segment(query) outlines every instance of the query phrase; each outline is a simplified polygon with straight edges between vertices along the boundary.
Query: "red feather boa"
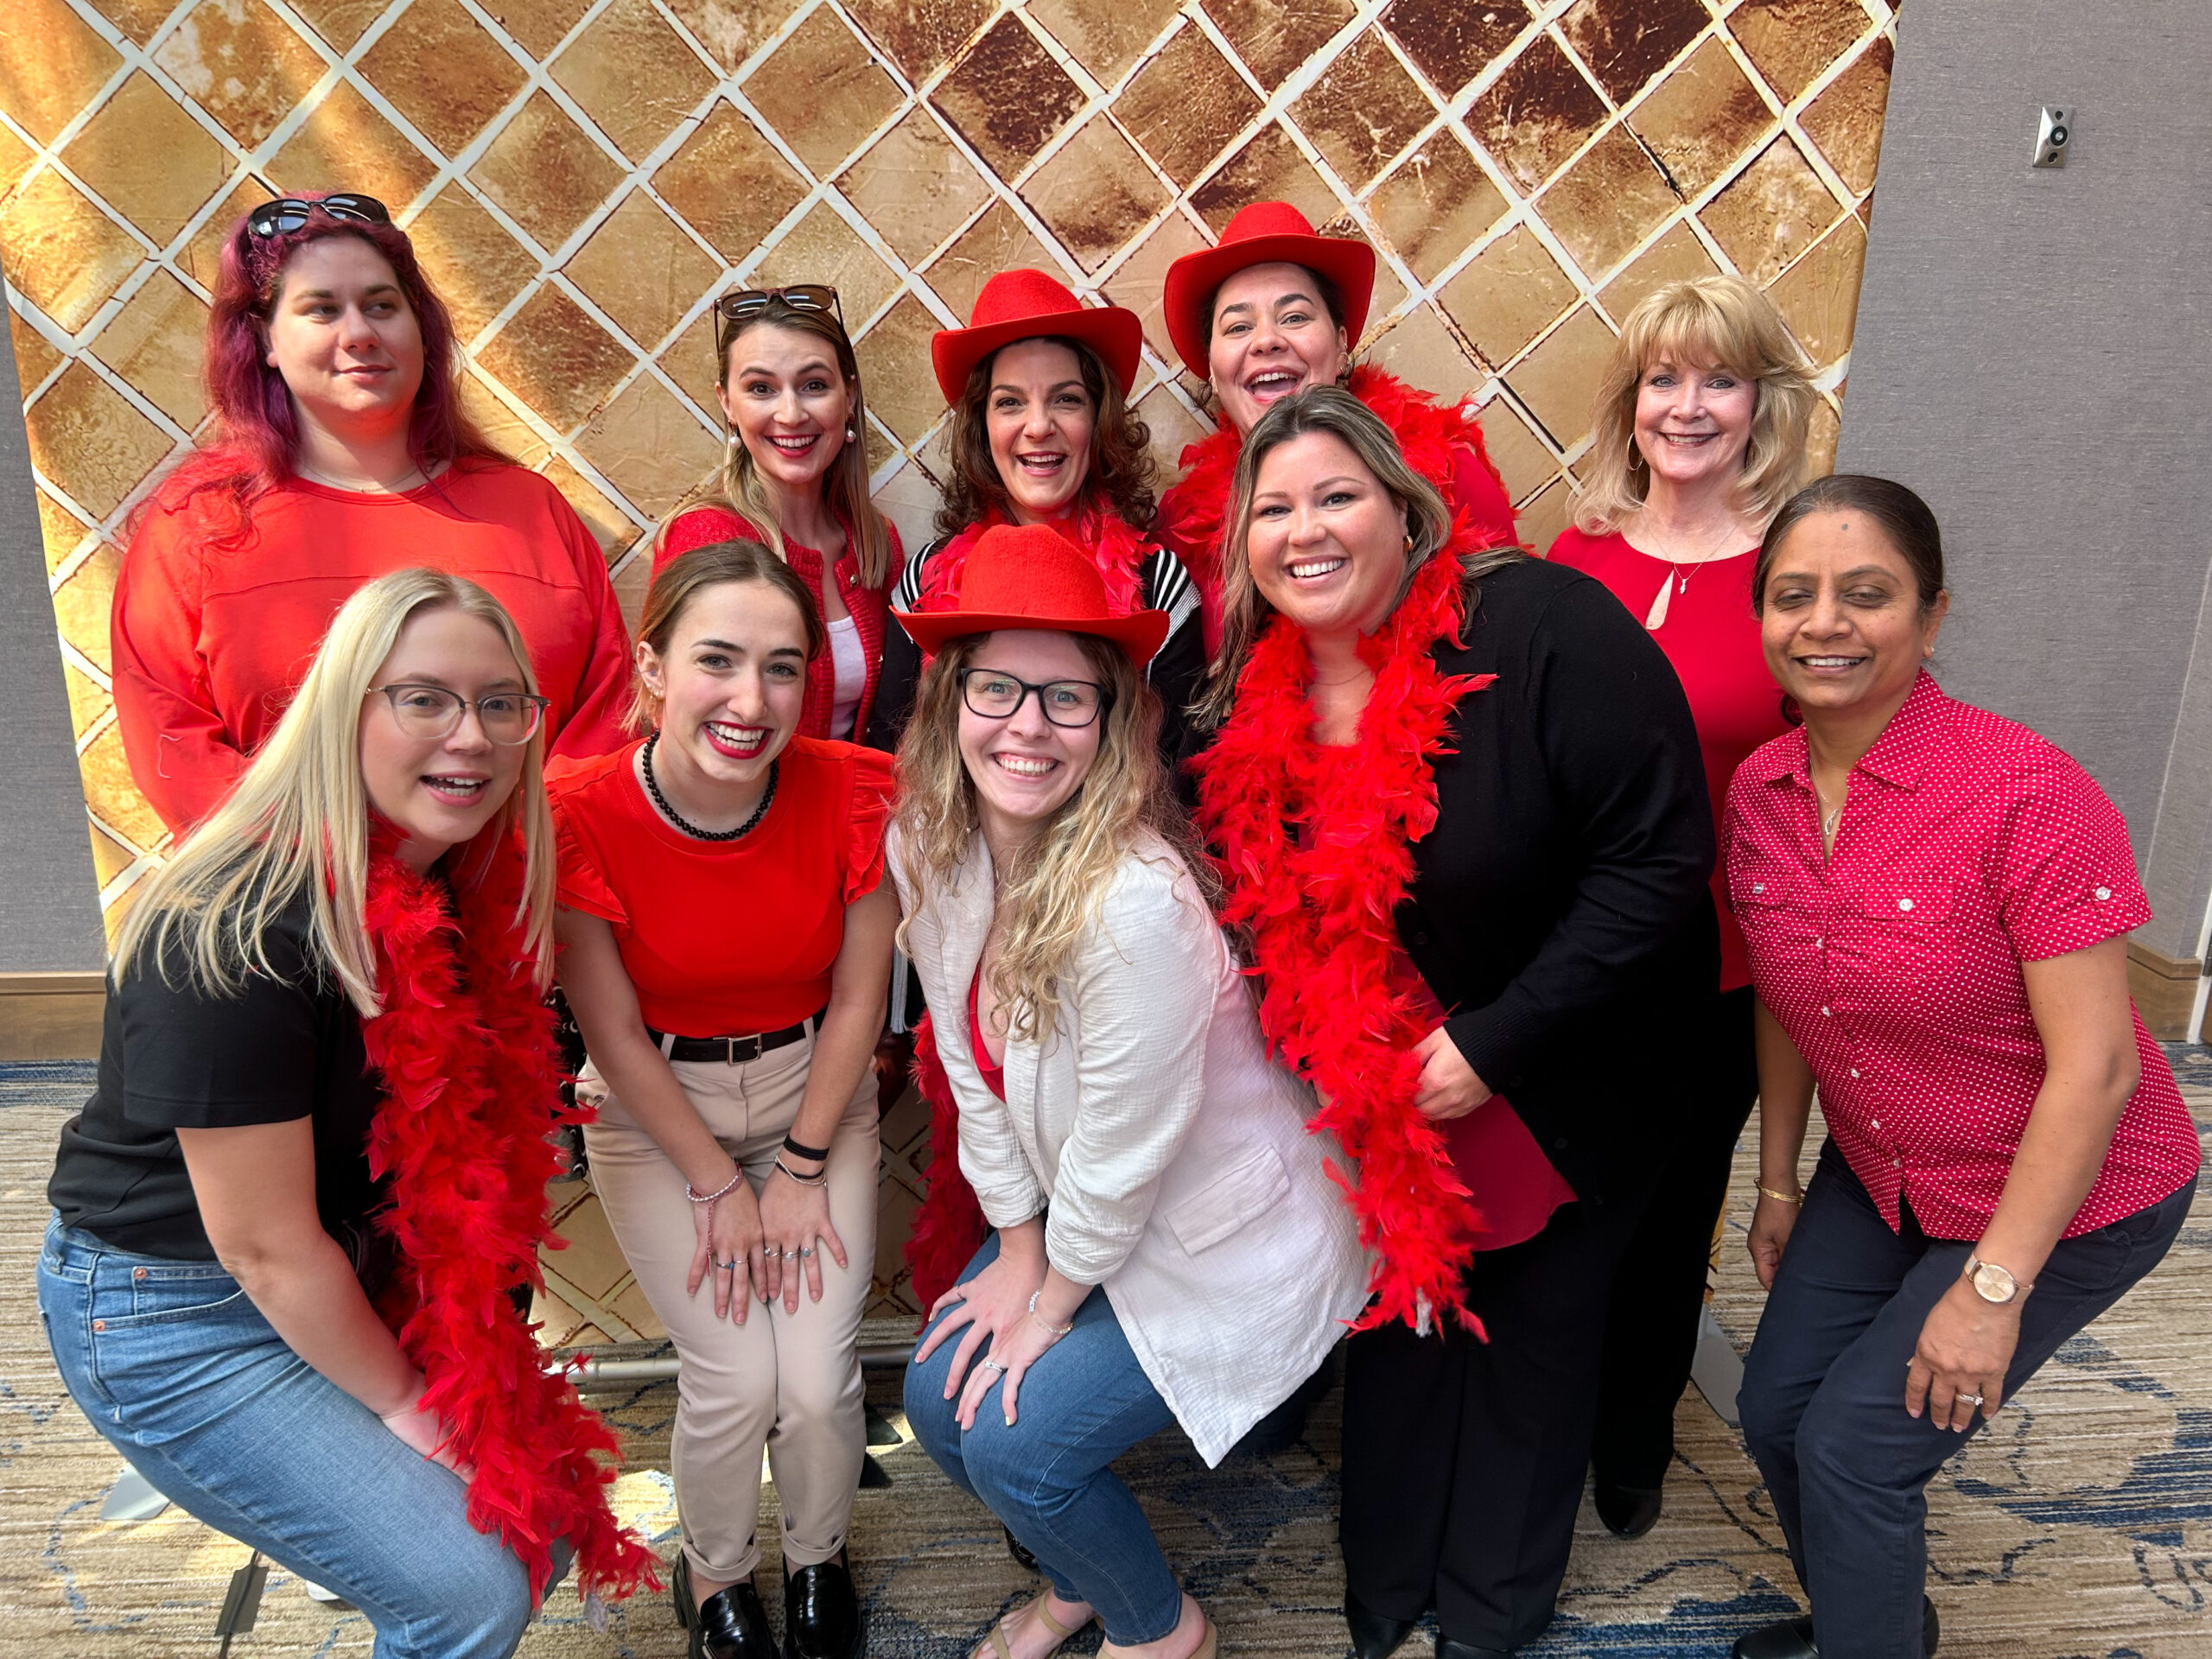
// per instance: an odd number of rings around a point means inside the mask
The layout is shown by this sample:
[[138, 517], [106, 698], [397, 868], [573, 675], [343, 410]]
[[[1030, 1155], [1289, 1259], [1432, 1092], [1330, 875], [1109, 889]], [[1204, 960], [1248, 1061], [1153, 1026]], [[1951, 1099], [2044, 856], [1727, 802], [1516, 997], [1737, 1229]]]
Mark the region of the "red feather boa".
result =
[[1198, 780], [1198, 822], [1225, 880], [1224, 920], [1249, 929], [1262, 982], [1262, 1026], [1286, 1063], [1316, 1087], [1322, 1103], [1310, 1127], [1334, 1135], [1357, 1171], [1356, 1181], [1332, 1166], [1376, 1262], [1370, 1286], [1376, 1297], [1356, 1329], [1398, 1319], [1420, 1326], [1446, 1310], [1479, 1336], [1483, 1326], [1465, 1303], [1461, 1276], [1471, 1255], [1469, 1194], [1454, 1176], [1441, 1133], [1412, 1103], [1421, 1068], [1411, 1051], [1431, 1031], [1420, 980], [1404, 957], [1393, 918], [1414, 875], [1411, 849], [1437, 821], [1433, 757], [1450, 753], [1445, 736], [1456, 702], [1496, 677], [1443, 675], [1430, 653], [1440, 640], [1457, 639], [1463, 620], [1459, 559], [1472, 550], [1464, 522], [1445, 550], [1426, 564], [1386, 626], [1361, 644], [1361, 655], [1377, 672], [1351, 748], [1323, 747], [1313, 741], [1304, 633], [1280, 615], [1261, 634], [1239, 681], [1236, 706], [1211, 748], [1191, 763]]
[[443, 1420], [457, 1459], [475, 1470], [467, 1500], [470, 1524], [504, 1542], [528, 1567], [534, 1596], [543, 1594], [556, 1538], [575, 1548], [582, 1588], [616, 1597], [657, 1585], [653, 1553], [613, 1518], [608, 1498], [618, 1443], [563, 1376], [548, 1373], [531, 1331], [507, 1297], [511, 1286], [539, 1283], [537, 1249], [551, 1239], [545, 1187], [557, 1163], [548, 1134], [563, 1116], [550, 1018], [515, 934], [523, 855], [512, 846], [496, 852], [484, 882], [461, 893], [449, 913], [445, 888], [378, 849], [371, 864], [365, 913], [385, 1012], [364, 1023], [365, 1046], [386, 1090], [368, 1141], [372, 1172], [390, 1178], [391, 1203], [378, 1224], [395, 1240], [401, 1265], [378, 1307], [428, 1382], [425, 1404]]
[[[905, 1250], [916, 1295], [925, 1309], [953, 1285], [983, 1240], [988, 1224], [957, 1164], [957, 1106], [936, 1050], [931, 1018], [926, 1014], [917, 1027], [913, 1071], [918, 1090], [931, 1109], [931, 1166]], [[1138, 572], [1154, 544], [1111, 511], [1092, 502], [1060, 529], [1074, 543], [1091, 555], [1103, 577], [1109, 609], [1119, 617], [1138, 607]], [[944, 608], [957, 594], [968, 555], [984, 530], [1006, 520], [995, 510], [949, 539], [929, 561], [924, 573], [919, 610]]]
[[[1053, 526], [1073, 544], [1091, 556], [1104, 582], [1109, 609], [1116, 617], [1126, 616], [1137, 608], [1139, 569], [1152, 544], [1109, 508], [1088, 497], [1073, 518]], [[991, 507], [982, 517], [947, 539], [925, 565], [917, 608], [925, 613], [950, 607], [958, 594], [969, 553], [985, 530], [1009, 522], [999, 510]]]
[[[1215, 431], [1185, 448], [1179, 459], [1185, 474], [1173, 490], [1168, 512], [1177, 549], [1200, 591], [1208, 654], [1217, 652], [1220, 641], [1220, 566], [1224, 520], [1243, 437], [1224, 420]], [[1471, 396], [1450, 404], [1380, 370], [1363, 365], [1353, 369], [1347, 388], [1390, 428], [1408, 465], [1442, 493], [1448, 507], [1459, 509], [1454, 449], [1471, 448], [1495, 476]]]

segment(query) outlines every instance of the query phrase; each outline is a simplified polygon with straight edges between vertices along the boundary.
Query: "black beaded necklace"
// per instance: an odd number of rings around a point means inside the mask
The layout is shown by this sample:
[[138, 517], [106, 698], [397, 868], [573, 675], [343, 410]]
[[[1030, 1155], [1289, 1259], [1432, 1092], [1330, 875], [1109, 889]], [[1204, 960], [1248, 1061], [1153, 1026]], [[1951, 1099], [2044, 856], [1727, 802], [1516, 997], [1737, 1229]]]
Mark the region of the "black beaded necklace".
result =
[[760, 823], [775, 797], [780, 759], [771, 761], [766, 787], [758, 805], [747, 819], [734, 830], [715, 831], [697, 828], [677, 813], [666, 798], [658, 783], [652, 766], [652, 754], [659, 735], [658, 731], [647, 738], [641, 753], [641, 766], [646, 790], [657, 807], [675, 826], [691, 837], [711, 842], [728, 842], [742, 838]]

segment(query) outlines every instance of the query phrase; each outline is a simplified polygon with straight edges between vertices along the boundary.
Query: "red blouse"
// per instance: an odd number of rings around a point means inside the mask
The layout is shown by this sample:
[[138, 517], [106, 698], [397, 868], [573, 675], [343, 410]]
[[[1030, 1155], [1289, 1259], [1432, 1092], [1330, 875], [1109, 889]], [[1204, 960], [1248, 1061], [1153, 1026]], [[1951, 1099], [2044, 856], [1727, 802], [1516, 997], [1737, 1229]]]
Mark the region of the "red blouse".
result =
[[[2121, 817], [2087, 773], [2064, 753], [2019, 724], [1949, 698], [1926, 673], [1853, 772], [1831, 855], [1823, 856], [1804, 733], [1795, 730], [1760, 748], [1739, 768], [1724, 820], [1731, 902], [1745, 935], [1756, 989], [1812, 1067], [1830, 1134], [1894, 1229], [1902, 1193], [1930, 1236], [1978, 1239], [1997, 1206], [2046, 1068], [2020, 965], [2082, 950], [2151, 919]], [[2096, 1181], [2063, 1236], [2075, 1236], [2145, 1209], [2193, 1179], [2201, 1158], [2196, 1133], [2163, 1053], [2134, 1015], [2141, 1081], [2124, 1109]]]
[[556, 486], [545, 478], [511, 464], [461, 463], [422, 488], [391, 495], [340, 490], [295, 478], [253, 500], [249, 529], [235, 537], [229, 499], [210, 491], [149, 509], [122, 563], [111, 616], [114, 694], [124, 743], [136, 785], [173, 832], [181, 834], [220, 803], [276, 723], [341, 604], [367, 582], [410, 566], [429, 565], [480, 583], [509, 611], [527, 645], [540, 691], [553, 701], [548, 721], [553, 755], [594, 755], [623, 741], [632, 683], [628, 639], [600, 548]]
[[[887, 595], [903, 565], [903, 551], [896, 526], [886, 519], [891, 556], [882, 588], [861, 587], [851, 527], [846, 526], [846, 550], [831, 566], [838, 592], [855, 623], [863, 650], [867, 673], [852, 731], [855, 737], [865, 733], [880, 674]], [[670, 524], [653, 555], [652, 573], [655, 577], [675, 557], [695, 548], [734, 540], [763, 540], [751, 522], [725, 508], [706, 506], [682, 514]], [[798, 732], [801, 735], [828, 739], [835, 696], [834, 654], [826, 649], [810, 663]], [[805, 584], [822, 613], [823, 554], [785, 537], [786, 563]]]
[[548, 776], [558, 842], [559, 903], [610, 922], [646, 1024], [659, 1032], [692, 1037], [743, 1035], [781, 1029], [823, 1009], [829, 999], [832, 966], [842, 945], [845, 906], [876, 887], [883, 872], [883, 834], [893, 797], [891, 758], [853, 745], [794, 736], [779, 758], [776, 796], [759, 826], [737, 842], [703, 842], [677, 832], [654, 810], [635, 770], [636, 741], [613, 753], [554, 768]]
[[[1728, 789], [1738, 766], [1754, 749], [1786, 732], [1780, 695], [1765, 665], [1758, 620], [1751, 609], [1750, 586], [1757, 549], [1701, 565], [1680, 566], [1641, 552], [1619, 534], [1593, 537], [1571, 526], [1554, 541], [1548, 557], [1605, 583], [1639, 621], [1649, 614], [1662, 582], [1676, 582], [1665, 617], [1653, 634], [1681, 678], [1696, 723], [1717, 832]], [[1712, 881], [1721, 938], [1721, 991], [1733, 990], [1751, 982], [1742, 934], [1729, 912], [1725, 859], [1717, 861]]]

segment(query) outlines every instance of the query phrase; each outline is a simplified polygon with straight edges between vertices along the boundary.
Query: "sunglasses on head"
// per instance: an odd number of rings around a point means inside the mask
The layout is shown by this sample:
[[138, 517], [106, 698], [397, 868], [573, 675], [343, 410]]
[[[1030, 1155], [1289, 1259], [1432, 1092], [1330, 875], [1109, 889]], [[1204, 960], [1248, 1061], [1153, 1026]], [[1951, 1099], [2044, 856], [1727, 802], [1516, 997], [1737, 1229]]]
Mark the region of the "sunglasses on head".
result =
[[741, 289], [725, 294], [715, 302], [714, 308], [717, 321], [717, 351], [724, 349], [737, 330], [777, 301], [792, 311], [830, 314], [843, 327], [838, 292], [831, 286], [818, 284], [794, 284], [783, 287]]
[[389, 225], [391, 221], [387, 207], [379, 200], [365, 194], [340, 193], [312, 200], [293, 198], [277, 198], [264, 203], [251, 211], [245, 222], [249, 235], [264, 239], [303, 229], [317, 209], [331, 219], [363, 223]]

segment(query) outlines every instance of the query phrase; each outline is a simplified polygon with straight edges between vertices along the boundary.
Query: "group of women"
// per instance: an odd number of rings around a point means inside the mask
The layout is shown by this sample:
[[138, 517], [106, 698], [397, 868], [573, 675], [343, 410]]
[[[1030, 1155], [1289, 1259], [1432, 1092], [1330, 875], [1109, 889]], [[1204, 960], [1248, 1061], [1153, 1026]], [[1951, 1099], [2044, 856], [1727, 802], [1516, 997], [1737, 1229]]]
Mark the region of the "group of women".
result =
[[[1806, 479], [1810, 385], [1767, 302], [1729, 277], [1669, 285], [1633, 309], [1599, 397], [1579, 521], [1542, 560], [1523, 553], [1472, 413], [1351, 360], [1370, 302], [1374, 252], [1261, 202], [1167, 275], [1167, 330], [1217, 418], [1163, 498], [1131, 406], [1140, 325], [1029, 270], [999, 274], [932, 355], [953, 417], [937, 539], [910, 559], [868, 496], [861, 378], [833, 289], [738, 290], [715, 307], [728, 464], [659, 533], [638, 636], [626, 639], [598, 551], [550, 484], [499, 456], [460, 407], [448, 315], [380, 203], [346, 194], [264, 203], [225, 245], [207, 372], [220, 435], [155, 491], [125, 561], [114, 615], [117, 702], [135, 775], [177, 838], [124, 920], [95, 1094], [63, 1133], [39, 1294], [59, 1368], [86, 1415], [171, 1499], [365, 1611], [382, 1656], [504, 1656], [571, 1560], [594, 1594], [655, 1583], [653, 1558], [608, 1509], [611, 1440], [537, 1353], [517, 1297], [536, 1281], [558, 1080], [548, 996], [557, 981], [588, 1050], [574, 1109], [613, 1234], [677, 1351], [676, 1612], [707, 1659], [851, 1659], [868, 1641], [849, 1538], [865, 1438], [857, 1334], [874, 1259], [878, 1039], [911, 972], [929, 1013], [917, 1060], [938, 1138], [912, 1259], [931, 1308], [905, 1383], [912, 1431], [1045, 1581], [982, 1631], [982, 1659], [1041, 1659], [1095, 1618], [1111, 1656], [1210, 1657], [1221, 1637], [1164, 1555], [1114, 1459], [1174, 1423], [1207, 1462], [1297, 1427], [1344, 1334], [1343, 1542], [1351, 1645], [1383, 1659], [1433, 1612], [1445, 1659], [1513, 1653], [1551, 1621], [1586, 1475], [1605, 1526], [1632, 1537], [1656, 1523], [1732, 1149], [1761, 1099], [1754, 1259], [1771, 1296], [1748, 1363], [1742, 1418], [1813, 1614], [1744, 1635], [1745, 1659], [1932, 1653], [1922, 1536], [1926, 1481], [2048, 1357], [2158, 1262], [2189, 1209], [2198, 1145], [2165, 1063], [2126, 998], [2124, 935], [2149, 917], [2119, 817], [2078, 766], [2019, 726], [1948, 698], [1924, 670], [1948, 602], [1936, 523], [1909, 490], [1871, 478]], [[782, 1645], [755, 1584], [763, 1448], [781, 1510]], [[1829, 1140], [1799, 1185], [1815, 1088]]]

